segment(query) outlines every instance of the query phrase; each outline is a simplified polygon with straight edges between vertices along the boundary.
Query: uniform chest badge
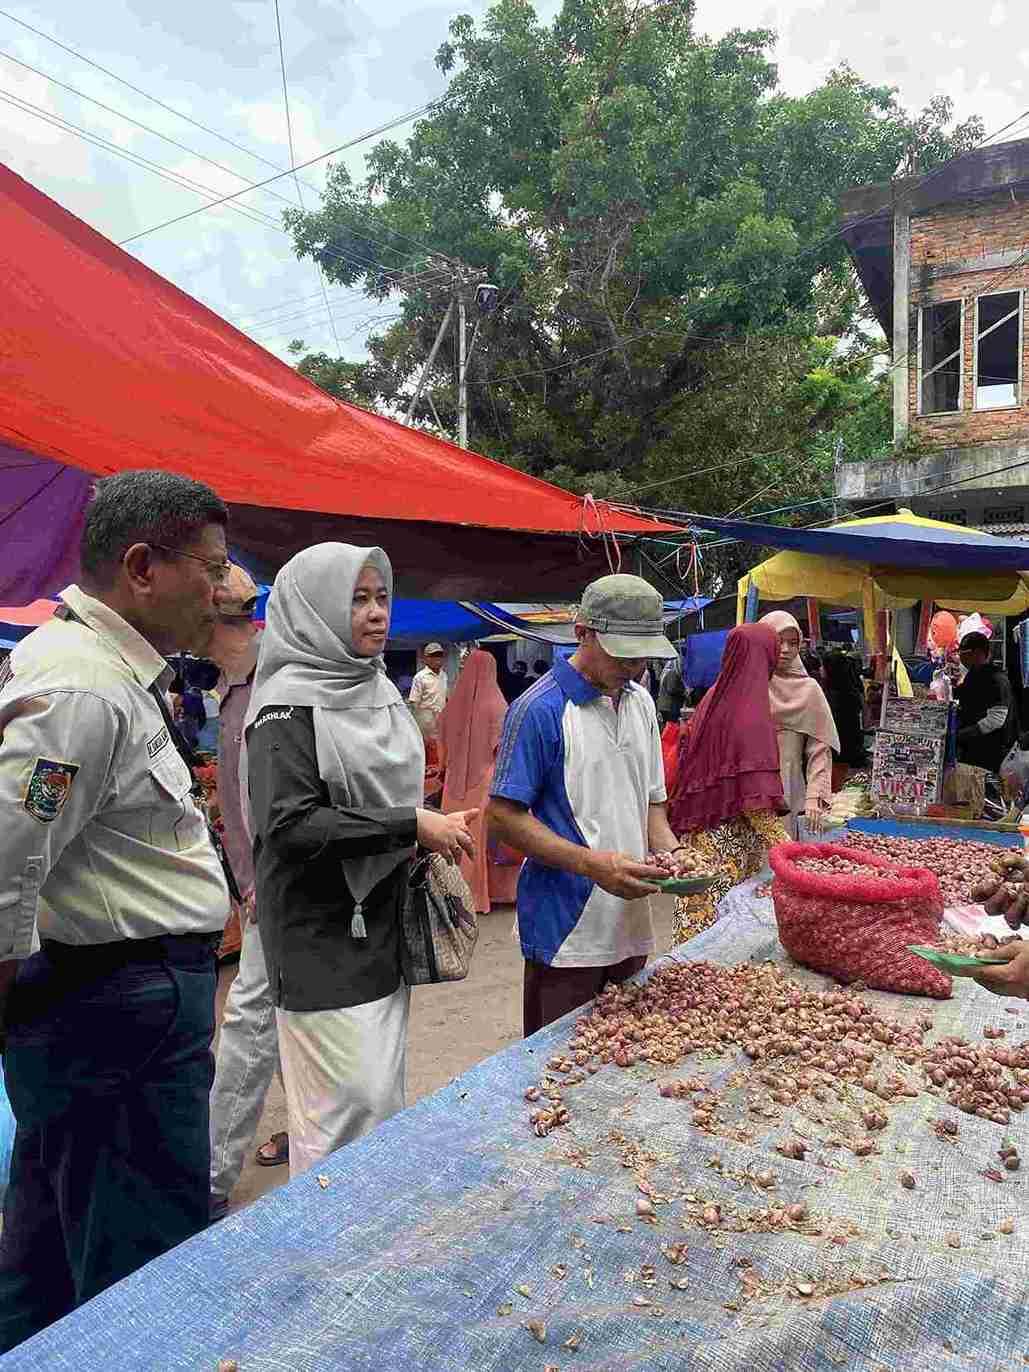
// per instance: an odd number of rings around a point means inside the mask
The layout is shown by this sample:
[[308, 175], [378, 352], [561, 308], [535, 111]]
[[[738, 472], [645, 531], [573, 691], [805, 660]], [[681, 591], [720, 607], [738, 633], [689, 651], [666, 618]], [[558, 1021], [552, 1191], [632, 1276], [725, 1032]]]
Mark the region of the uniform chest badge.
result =
[[79, 765], [38, 757], [28, 783], [24, 801], [24, 809], [35, 819], [44, 823], [50, 823], [58, 817], [65, 804], [75, 777], [79, 769]]

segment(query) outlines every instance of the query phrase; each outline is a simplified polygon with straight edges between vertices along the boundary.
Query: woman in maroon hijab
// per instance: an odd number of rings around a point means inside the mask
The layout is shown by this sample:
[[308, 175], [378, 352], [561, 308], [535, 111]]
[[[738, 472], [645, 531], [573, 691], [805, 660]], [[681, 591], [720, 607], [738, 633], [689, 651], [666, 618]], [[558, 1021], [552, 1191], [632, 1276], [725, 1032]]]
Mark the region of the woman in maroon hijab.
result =
[[779, 763], [779, 751], [769, 700], [769, 682], [779, 660], [778, 636], [768, 624], [750, 624], [737, 627], [728, 635], [719, 676], [696, 712], [688, 736], [682, 742], [677, 774], [669, 804], [669, 821], [683, 846], [699, 856], [704, 869], [719, 874], [714, 886], [699, 895], [678, 898], [675, 910], [675, 944], [688, 940], [714, 923], [716, 906], [730, 887], [763, 869], [769, 847], [788, 838], [779, 816], [786, 812]]

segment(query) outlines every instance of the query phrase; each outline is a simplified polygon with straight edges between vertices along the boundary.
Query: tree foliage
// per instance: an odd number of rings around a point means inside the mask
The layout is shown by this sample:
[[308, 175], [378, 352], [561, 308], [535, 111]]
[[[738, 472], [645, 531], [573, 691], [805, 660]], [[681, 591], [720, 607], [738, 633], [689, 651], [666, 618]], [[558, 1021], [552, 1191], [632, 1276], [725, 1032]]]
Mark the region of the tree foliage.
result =
[[[769, 30], [732, 31], [714, 40], [693, 32], [691, 0], [568, 0], [549, 25], [523, 0], [499, 0], [479, 23], [460, 15], [436, 55], [436, 66], [450, 78], [446, 95], [405, 142], [383, 141], [370, 156], [361, 182], [333, 167], [320, 210], [287, 214], [298, 253], [316, 259], [329, 278], [399, 302], [402, 317], [368, 342], [369, 361], [350, 365], [320, 354], [305, 356], [300, 369], [336, 395], [388, 411], [406, 408], [451, 296], [450, 279], [479, 272], [500, 288], [501, 309], [483, 319], [468, 374], [471, 446], [577, 490], [683, 509], [756, 512], [827, 492], [834, 458], [876, 452], [889, 437], [888, 392], [872, 371], [876, 342], [838, 232], [838, 198], [847, 187], [890, 178], [902, 160], [925, 171], [983, 136], [977, 119], [952, 129], [952, 108], [943, 98], [910, 115], [889, 88], [872, 86], [844, 66], [808, 95], [792, 98], [779, 89]], [[444, 431], [456, 426], [455, 367], [449, 338], [431, 370], [428, 391]], [[433, 410], [423, 398], [415, 417], [433, 426]]]

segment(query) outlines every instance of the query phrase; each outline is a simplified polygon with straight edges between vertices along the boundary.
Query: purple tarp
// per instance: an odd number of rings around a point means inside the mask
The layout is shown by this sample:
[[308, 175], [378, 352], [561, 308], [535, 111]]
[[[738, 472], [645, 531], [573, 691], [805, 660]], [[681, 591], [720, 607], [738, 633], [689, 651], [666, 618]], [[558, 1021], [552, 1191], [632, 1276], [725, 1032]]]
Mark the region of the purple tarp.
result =
[[23, 605], [56, 593], [78, 578], [78, 551], [84, 512], [94, 479], [89, 473], [0, 444], [0, 605]]

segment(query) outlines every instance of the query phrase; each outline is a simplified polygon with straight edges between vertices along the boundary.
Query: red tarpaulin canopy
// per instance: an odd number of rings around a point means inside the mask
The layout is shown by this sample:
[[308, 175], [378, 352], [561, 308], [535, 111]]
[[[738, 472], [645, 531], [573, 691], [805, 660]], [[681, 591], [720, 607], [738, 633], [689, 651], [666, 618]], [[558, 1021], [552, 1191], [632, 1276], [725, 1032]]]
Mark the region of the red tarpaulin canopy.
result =
[[[491, 596], [525, 599], [573, 594], [607, 567], [600, 540], [581, 540], [583, 502], [569, 493], [417, 430], [333, 399], [202, 305], [159, 276], [11, 172], [0, 165], [0, 346], [5, 374], [0, 409], [0, 597], [13, 600], [51, 592], [58, 587], [34, 583], [25, 559], [36, 558], [42, 534], [53, 540], [55, 508], [77, 525], [87, 490], [85, 474], [104, 475], [135, 467], [160, 467], [196, 477], [212, 485], [232, 507], [230, 541], [265, 577], [300, 548], [322, 539], [381, 544], [391, 553], [402, 592], [451, 600]], [[668, 527], [601, 508], [585, 517], [587, 530], [638, 535]], [[74, 541], [69, 534], [61, 556], [66, 565]]]

